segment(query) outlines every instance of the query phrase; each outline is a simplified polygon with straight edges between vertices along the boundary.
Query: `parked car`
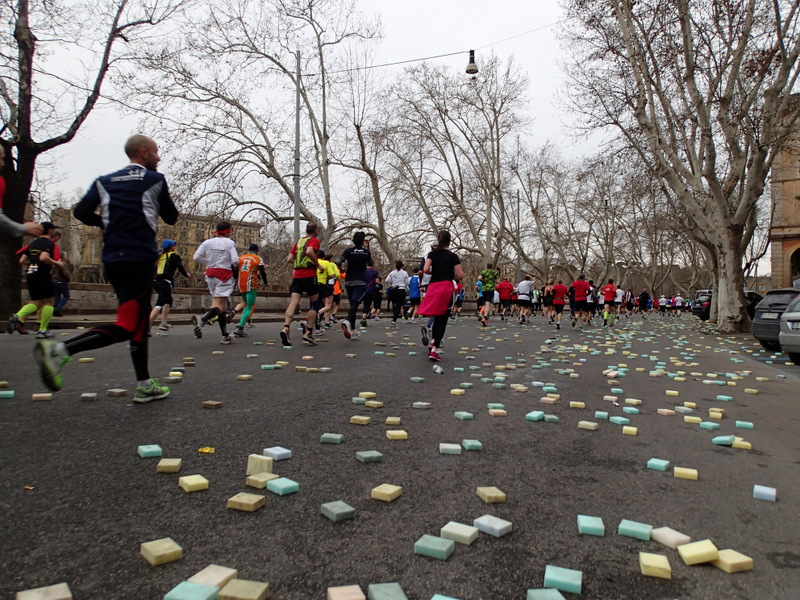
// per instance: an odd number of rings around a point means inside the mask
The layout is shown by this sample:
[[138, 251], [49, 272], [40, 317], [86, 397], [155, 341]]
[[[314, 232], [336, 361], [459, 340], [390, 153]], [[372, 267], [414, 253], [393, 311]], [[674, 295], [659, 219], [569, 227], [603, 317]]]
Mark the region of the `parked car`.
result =
[[785, 309], [781, 319], [779, 337], [779, 342], [783, 351], [787, 353], [790, 360], [796, 365], [800, 365], [800, 295]]
[[[702, 294], [696, 298], [692, 310], [693, 314], [703, 320], [708, 320], [710, 316], [711, 303], [713, 298], [712, 292], [706, 291], [709, 293]], [[754, 317], [756, 305], [763, 299], [762, 295], [753, 291], [745, 291], [746, 310], [752, 320]]]
[[712, 293], [709, 293], [697, 296], [695, 299], [692, 311], [694, 315], [705, 321], [710, 318], [711, 303], [713, 299]]
[[784, 288], [769, 291], [764, 298], [756, 307], [752, 330], [753, 335], [766, 350], [781, 350], [779, 337], [782, 315], [789, 305], [800, 296], [800, 288]]

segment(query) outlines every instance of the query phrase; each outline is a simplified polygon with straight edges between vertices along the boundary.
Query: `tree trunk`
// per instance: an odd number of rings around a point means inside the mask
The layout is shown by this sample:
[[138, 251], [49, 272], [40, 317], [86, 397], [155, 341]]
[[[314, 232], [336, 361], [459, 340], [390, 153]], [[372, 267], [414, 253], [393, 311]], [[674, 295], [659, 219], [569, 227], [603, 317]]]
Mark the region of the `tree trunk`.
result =
[[727, 230], [716, 243], [716, 250], [715, 254], [717, 263], [716, 278], [716, 288], [714, 292], [713, 299], [717, 309], [717, 323], [719, 331], [723, 333], [742, 333], [750, 331], [751, 321], [746, 311], [743, 287], [742, 256], [739, 249], [740, 240], [734, 231]]

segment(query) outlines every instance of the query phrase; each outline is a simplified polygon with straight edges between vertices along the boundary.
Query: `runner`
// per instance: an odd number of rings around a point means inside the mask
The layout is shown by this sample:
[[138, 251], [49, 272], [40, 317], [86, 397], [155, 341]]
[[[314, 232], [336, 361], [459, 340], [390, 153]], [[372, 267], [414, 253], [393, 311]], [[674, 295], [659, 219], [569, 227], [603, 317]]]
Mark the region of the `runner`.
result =
[[659, 311], [662, 317], [666, 315], [667, 310], [669, 302], [666, 297], [662, 294], [658, 302]]
[[389, 300], [393, 305], [392, 327], [397, 328], [397, 321], [401, 314], [405, 302], [406, 290], [410, 280], [408, 273], [404, 269], [404, 263], [398, 259], [395, 264], [395, 270], [389, 273], [386, 278], [386, 283]]
[[483, 311], [482, 300], [483, 294], [482, 290], [483, 286], [482, 276], [479, 274], [475, 285], [476, 299], [476, 316], [480, 319]]
[[463, 307], [463, 303], [465, 295], [465, 289], [463, 285], [458, 281], [456, 288], [456, 299], [454, 307], [452, 311], [452, 318], [456, 319], [461, 316], [461, 312]]
[[215, 236], [203, 242], [194, 253], [193, 260], [206, 266], [205, 273], [205, 279], [212, 298], [212, 306], [201, 318], [199, 323], [196, 316], [192, 316], [191, 321], [196, 339], [202, 338], [202, 327], [210, 324], [211, 319], [216, 317], [222, 336], [221, 344], [226, 345], [233, 341], [233, 336], [228, 333], [226, 315], [230, 298], [235, 282], [235, 272], [238, 267], [238, 255], [235, 244], [230, 238], [231, 226], [229, 222], [224, 221], [217, 224], [215, 230]]
[[459, 257], [448, 249], [452, 238], [448, 230], [441, 230], [437, 238], [438, 244], [436, 249], [429, 254], [425, 261], [424, 272], [431, 275], [431, 280], [425, 297], [420, 307], [420, 314], [425, 315], [434, 319], [432, 327], [432, 344], [430, 348], [428, 358], [433, 361], [441, 361], [441, 347], [454, 299], [455, 281], [463, 279], [463, 273]]
[[364, 274], [366, 285], [364, 299], [364, 306], [362, 318], [360, 322], [361, 327], [367, 327], [367, 320], [372, 313], [372, 308], [375, 301], [375, 282], [379, 277], [379, 273], [374, 267], [374, 261], [370, 258], [367, 264], [367, 267]]
[[597, 295], [597, 291], [594, 285], [593, 280], [589, 280], [589, 292], [587, 293], [586, 304], [586, 308], [587, 318], [586, 322], [587, 326], [590, 325], [596, 309]]
[[501, 309], [501, 322], [509, 318], [509, 314], [511, 307], [512, 294], [514, 290], [514, 286], [509, 282], [508, 278], [504, 276], [502, 280], [496, 285], [496, 292], [498, 293]]
[[613, 279], [609, 279], [607, 284], [600, 290], [604, 300], [603, 327], [613, 327], [615, 311], [615, 300], [617, 296], [617, 288], [614, 284]]
[[174, 278], [177, 270], [185, 277], [189, 278], [189, 273], [185, 270], [180, 256], [174, 250], [176, 244], [173, 240], [167, 239], [162, 242], [162, 251], [156, 265], [156, 273], [153, 285], [153, 289], [157, 294], [156, 304], [150, 314], [149, 323], [151, 327], [161, 312], [161, 322], [159, 329], [166, 332], [169, 328], [168, 318], [173, 300], [172, 295]]
[[[158, 253], [156, 238], [156, 214], [167, 224], [175, 225], [178, 213], [170, 197], [165, 177], [156, 171], [160, 159], [155, 141], [144, 135], [134, 135], [125, 143], [125, 152], [132, 163], [120, 171], [98, 178], [73, 210], [73, 216], [87, 225], [99, 227], [103, 230], [103, 260], [105, 273], [113, 288], [119, 303], [116, 322], [95, 327], [65, 342], [41, 340], [34, 349], [34, 355], [40, 366], [42, 380], [49, 389], [59, 391], [63, 385], [61, 371], [72, 355], [127, 341], [137, 381], [133, 402], [141, 403], [168, 397], [169, 387], [159, 385], [156, 379], [150, 377], [148, 366], [148, 320], [154, 268]], [[100, 214], [95, 211], [102, 207]]]
[[20, 257], [20, 263], [25, 268], [27, 287], [31, 301], [10, 317], [5, 328], [6, 332], [10, 334], [15, 330], [22, 334], [29, 334], [23, 324], [27, 317], [41, 310], [41, 319], [39, 329], [36, 335], [36, 339], [44, 339], [55, 336], [47, 330], [54, 311], [55, 286], [52, 276], [52, 266], [63, 267], [64, 263], [55, 258], [55, 244], [52, 239], [55, 226], [49, 222], [42, 222], [42, 234], [30, 243]]
[[[337, 315], [341, 305], [342, 287], [346, 273], [340, 270], [337, 264], [337, 268], [339, 275], [334, 283], [333, 290], [333, 306], [330, 312], [330, 322], [335, 323], [338, 321]], [[326, 255], [326, 260], [332, 260], [333, 256], [331, 255]]]
[[483, 306], [480, 311], [481, 321], [484, 327], [488, 326], [488, 318], [493, 310], [494, 298], [494, 293], [497, 280], [499, 276], [499, 272], [493, 268], [491, 263], [487, 263], [486, 269], [482, 270], [480, 274], [482, 282], [482, 300]]
[[623, 310], [624, 302], [624, 298], [625, 292], [622, 287], [618, 287], [615, 293], [614, 304], [614, 308], [618, 321], [621, 316]]
[[532, 309], [532, 297], [534, 290], [533, 282], [530, 275], [527, 275], [517, 284], [516, 289], [520, 310], [519, 319], [519, 323], [523, 325], [530, 320]]
[[553, 324], [555, 312], [553, 306], [553, 298], [554, 294], [553, 289], [554, 283], [552, 279], [547, 281], [547, 283], [542, 293], [544, 316], [548, 317], [548, 324]]
[[681, 295], [679, 291], [675, 297], [675, 304], [676, 316], [680, 317], [681, 316], [681, 312], [684, 304], [684, 299]]
[[626, 313], [626, 318], [630, 318], [634, 308], [634, 295], [631, 288], [628, 288], [625, 293], [624, 302]]
[[579, 331], [583, 331], [583, 327], [589, 317], [587, 299], [591, 290], [591, 284], [585, 280], [585, 274], [581, 273], [576, 281], [572, 285], [574, 292], [574, 298], [576, 315], [572, 320], [572, 325], [573, 329], [580, 321]]
[[562, 314], [567, 300], [568, 289], [565, 285], [564, 287], [562, 279], [558, 279], [555, 286], [553, 286], [553, 299], [552, 304], [555, 314], [556, 324], [556, 328], [560, 330], [560, 326], [562, 318]]
[[422, 271], [418, 271], [409, 278], [408, 291], [408, 295], [411, 307], [411, 316], [410, 320], [411, 324], [416, 324], [416, 317], [419, 305], [421, 301], [421, 287], [420, 283], [421, 279]]
[[290, 287], [290, 301], [284, 315], [284, 325], [280, 333], [281, 339], [284, 346], [291, 346], [290, 333], [290, 327], [296, 310], [304, 293], [308, 296], [309, 306], [306, 322], [301, 321], [301, 326], [303, 331], [302, 340], [311, 345], [316, 345], [314, 338], [314, 328], [319, 307], [318, 292], [318, 272], [324, 269], [319, 265], [317, 253], [321, 247], [317, 236], [319, 228], [315, 222], [309, 222], [306, 227], [306, 235], [296, 241], [285, 261], [293, 265], [293, 277]]
[[331, 329], [331, 320], [334, 307], [334, 292], [335, 286], [341, 276], [339, 269], [336, 264], [332, 261], [332, 256], [329, 252], [323, 255], [320, 249], [319, 262], [324, 268], [324, 272], [318, 272], [318, 286], [320, 294], [319, 302], [323, 305], [318, 314], [318, 320], [317, 334], [323, 333], [323, 327], [326, 329]]
[[248, 252], [238, 258], [238, 288], [241, 295], [241, 300], [233, 310], [234, 315], [239, 311], [243, 311], [234, 332], [235, 337], [247, 337], [244, 328], [245, 323], [249, 320], [253, 312], [257, 297], [257, 291], [261, 283], [267, 284], [267, 275], [263, 261], [259, 254], [259, 246], [253, 242], [248, 248]]
[[366, 293], [366, 277], [367, 263], [372, 261], [369, 247], [369, 243], [364, 232], [356, 232], [352, 239], [354, 246], [346, 249], [336, 263], [341, 268], [345, 262], [347, 266], [344, 285], [347, 292], [350, 305], [347, 318], [341, 325], [344, 334], [347, 339], [357, 339], [361, 334], [355, 327], [355, 321], [359, 305]]

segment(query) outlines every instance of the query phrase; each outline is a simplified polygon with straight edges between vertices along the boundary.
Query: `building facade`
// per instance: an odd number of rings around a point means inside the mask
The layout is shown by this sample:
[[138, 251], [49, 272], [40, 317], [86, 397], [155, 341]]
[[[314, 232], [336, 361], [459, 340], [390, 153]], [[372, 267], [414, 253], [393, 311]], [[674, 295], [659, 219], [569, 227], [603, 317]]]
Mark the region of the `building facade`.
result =
[[773, 205], [773, 221], [770, 231], [772, 282], [772, 288], [791, 287], [800, 287], [800, 137], [795, 137], [788, 141], [785, 147], [776, 157], [771, 170], [771, 193]]

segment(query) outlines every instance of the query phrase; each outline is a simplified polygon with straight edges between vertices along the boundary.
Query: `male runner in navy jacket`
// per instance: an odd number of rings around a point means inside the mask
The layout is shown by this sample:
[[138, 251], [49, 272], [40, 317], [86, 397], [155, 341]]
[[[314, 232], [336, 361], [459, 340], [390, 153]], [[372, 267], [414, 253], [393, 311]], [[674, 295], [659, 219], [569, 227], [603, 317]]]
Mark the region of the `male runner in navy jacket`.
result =
[[158, 216], [169, 225], [176, 223], [178, 212], [169, 194], [165, 177], [156, 171], [160, 158], [155, 140], [143, 135], [134, 135], [125, 143], [125, 152], [132, 163], [122, 169], [97, 179], [73, 210], [74, 216], [85, 224], [103, 228], [103, 261], [105, 273], [118, 298], [119, 306], [115, 323], [98, 326], [66, 341], [39, 340], [33, 352], [40, 365], [42, 380], [48, 388], [57, 391], [63, 387], [61, 370], [74, 354], [128, 341], [138, 387], [133, 400], [140, 403], [168, 397], [170, 390], [150, 377], [148, 366], [148, 320], [155, 262], [159, 255], [156, 237]]

